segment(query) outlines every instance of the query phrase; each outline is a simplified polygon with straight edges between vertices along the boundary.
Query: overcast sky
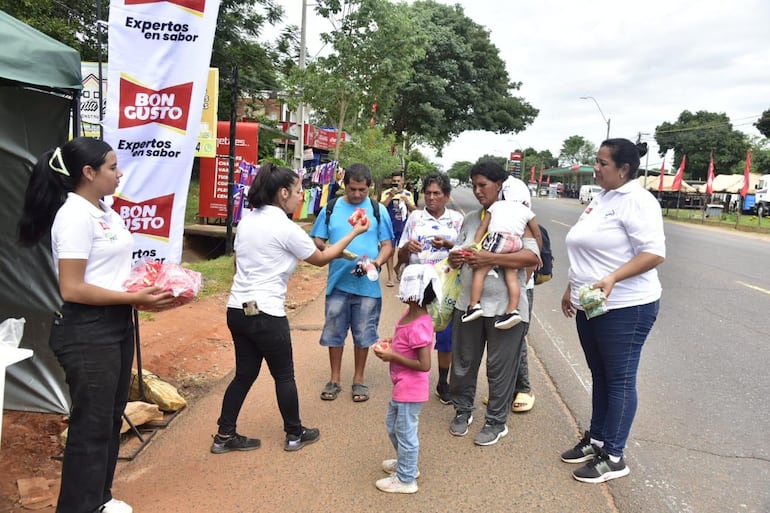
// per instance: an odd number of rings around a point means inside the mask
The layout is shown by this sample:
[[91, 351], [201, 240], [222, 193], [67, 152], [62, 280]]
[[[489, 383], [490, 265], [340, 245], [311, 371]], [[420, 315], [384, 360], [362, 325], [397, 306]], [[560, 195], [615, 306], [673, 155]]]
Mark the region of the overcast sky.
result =
[[[504, 156], [519, 147], [533, 147], [539, 151], [547, 149], [557, 156], [566, 137], [581, 135], [597, 145], [606, 137], [607, 125], [594, 101], [580, 96], [594, 97], [610, 124], [610, 136], [636, 139], [639, 132], [652, 134], [661, 122], [675, 122], [682, 110], [726, 113], [735, 128], [754, 136], [760, 135], [752, 125], [770, 105], [770, 0], [650, 0], [635, 2], [603, 0], [455, 0], [440, 3], [461, 5], [467, 16], [490, 31], [490, 40], [499, 50], [512, 81], [523, 83], [516, 93], [540, 111], [533, 124], [521, 133], [496, 135], [488, 132], [465, 132], [448, 145], [440, 158], [424, 152], [447, 169], [457, 160], [473, 161], [485, 154]], [[308, 49], [311, 56], [323, 51], [314, 33], [330, 30], [329, 24], [315, 17], [312, 7], [308, 7]], [[279, 0], [286, 8], [287, 22], [300, 25], [302, 0]], [[651, 136], [642, 137], [650, 143], [649, 168], [659, 169], [661, 161]], [[673, 154], [669, 152], [665, 166], [670, 170]]]

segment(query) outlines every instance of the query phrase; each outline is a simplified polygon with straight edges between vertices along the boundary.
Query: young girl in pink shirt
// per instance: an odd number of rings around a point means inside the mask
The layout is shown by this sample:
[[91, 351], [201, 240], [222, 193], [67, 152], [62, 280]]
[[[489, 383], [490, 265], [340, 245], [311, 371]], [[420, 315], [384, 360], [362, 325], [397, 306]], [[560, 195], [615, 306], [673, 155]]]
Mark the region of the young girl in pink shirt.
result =
[[389, 493], [414, 493], [418, 491], [416, 480], [419, 475], [418, 464], [419, 441], [418, 434], [419, 416], [424, 403], [429, 399], [429, 375], [434, 334], [431, 317], [426, 308], [427, 304], [436, 299], [440, 289], [437, 276], [431, 265], [411, 264], [404, 269], [399, 286], [399, 299], [408, 305], [408, 309], [398, 322], [392, 339], [384, 339], [376, 343], [373, 349], [376, 356], [390, 364], [390, 373], [393, 384], [393, 391], [386, 417], [386, 428], [398, 458], [383, 460], [381, 468], [390, 475], [374, 483], [379, 490]]

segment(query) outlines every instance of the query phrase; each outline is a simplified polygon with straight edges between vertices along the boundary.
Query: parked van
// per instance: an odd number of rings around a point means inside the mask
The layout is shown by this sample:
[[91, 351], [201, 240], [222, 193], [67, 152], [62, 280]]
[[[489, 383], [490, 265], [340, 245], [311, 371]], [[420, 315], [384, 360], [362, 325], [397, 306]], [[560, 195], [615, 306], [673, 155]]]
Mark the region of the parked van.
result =
[[580, 187], [579, 196], [579, 200], [581, 205], [586, 203], [590, 203], [594, 195], [602, 191], [601, 187], [597, 185], [584, 185]]

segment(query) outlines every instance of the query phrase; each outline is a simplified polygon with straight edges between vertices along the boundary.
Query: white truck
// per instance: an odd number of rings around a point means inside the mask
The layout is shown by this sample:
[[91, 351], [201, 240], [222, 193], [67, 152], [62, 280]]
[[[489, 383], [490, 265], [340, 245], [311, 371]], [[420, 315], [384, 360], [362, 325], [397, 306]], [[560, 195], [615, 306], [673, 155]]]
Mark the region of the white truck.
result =
[[761, 175], [754, 191], [754, 201], [753, 210], [759, 218], [761, 217], [770, 215], [770, 175]]

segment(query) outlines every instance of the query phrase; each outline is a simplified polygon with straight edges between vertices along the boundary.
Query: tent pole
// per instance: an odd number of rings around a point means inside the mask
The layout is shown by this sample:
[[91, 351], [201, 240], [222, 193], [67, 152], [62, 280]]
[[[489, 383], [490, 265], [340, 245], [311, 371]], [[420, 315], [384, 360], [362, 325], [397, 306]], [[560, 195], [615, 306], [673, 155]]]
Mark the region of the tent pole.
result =
[[102, 53], [102, 29], [101, 0], [97, 0], [96, 4], [97, 10], [97, 18], [96, 22], [97, 30], [97, 52], [98, 74], [98, 87], [99, 97], [98, 101], [99, 109], [99, 139], [103, 140], [103, 79], [102, 60], [103, 62]]

